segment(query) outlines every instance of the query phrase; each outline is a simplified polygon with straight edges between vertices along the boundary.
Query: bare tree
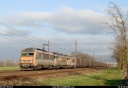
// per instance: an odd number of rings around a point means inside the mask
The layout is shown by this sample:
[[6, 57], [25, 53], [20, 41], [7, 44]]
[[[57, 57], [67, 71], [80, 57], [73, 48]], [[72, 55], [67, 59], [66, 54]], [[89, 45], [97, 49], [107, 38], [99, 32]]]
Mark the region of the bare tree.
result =
[[118, 63], [118, 67], [122, 69], [123, 69], [123, 62], [124, 58], [123, 55], [124, 57], [123, 52], [123, 46], [119, 45], [117, 44], [119, 43], [115, 44], [113, 48], [112, 47], [113, 51], [113, 56], [112, 57], [116, 58], [116, 59]]
[[0, 60], [0, 67], [9, 66], [18, 66], [18, 62], [15, 61], [10, 59], [2, 59], [4, 60]]
[[[118, 57], [117, 60], [122, 63], [123, 67], [122, 65], [124, 73], [124, 78], [127, 79], [128, 79], [128, 54], [127, 39], [127, 24], [126, 26], [127, 20], [127, 14], [124, 14], [120, 7], [113, 3], [110, 3], [110, 5], [107, 10], [108, 13], [110, 17], [108, 18], [110, 18], [108, 23], [106, 23], [108, 24], [112, 31], [113, 36], [114, 35], [116, 42], [115, 44], [117, 44], [113, 47], [116, 49], [113, 49], [116, 55], [114, 56]], [[120, 53], [121, 53], [121, 55], [117, 55]]]

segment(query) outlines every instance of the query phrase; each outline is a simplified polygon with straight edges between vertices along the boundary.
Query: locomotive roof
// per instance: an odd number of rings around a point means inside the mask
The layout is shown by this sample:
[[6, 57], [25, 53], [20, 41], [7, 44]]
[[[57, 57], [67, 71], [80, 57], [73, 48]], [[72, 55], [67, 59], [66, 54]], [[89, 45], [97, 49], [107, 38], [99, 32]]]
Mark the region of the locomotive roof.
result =
[[[28, 48], [26, 48], [21, 51], [31, 51], [38, 50], [46, 52], [47, 52], [49, 51], [46, 51], [42, 49], [30, 47]], [[52, 53], [56, 55], [67, 56], [69, 55], [64, 55], [57, 52], [49, 52]]]
[[28, 48], [22, 49], [26, 51], [31, 51], [38, 50], [45, 51], [45, 50], [37, 48], [30, 48], [32, 47]]

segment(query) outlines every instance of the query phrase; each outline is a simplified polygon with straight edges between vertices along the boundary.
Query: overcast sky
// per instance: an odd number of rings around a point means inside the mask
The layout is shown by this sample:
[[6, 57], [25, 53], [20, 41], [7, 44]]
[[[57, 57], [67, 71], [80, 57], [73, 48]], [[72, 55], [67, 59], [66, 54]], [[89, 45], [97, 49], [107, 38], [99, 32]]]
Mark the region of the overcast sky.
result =
[[[123, 9], [127, 9], [128, 5], [128, 1], [126, 0], [0, 0], [0, 23], [0, 36], [0, 59], [8, 59], [6, 58], [15, 59], [19, 60], [21, 50], [25, 48], [30, 47], [42, 48], [44, 43], [46, 45], [48, 40], [50, 43], [50, 51], [56, 51], [65, 54], [69, 54], [70, 56], [70, 53], [75, 51], [75, 40], [77, 40], [77, 51], [85, 53], [92, 55], [93, 51], [95, 55], [105, 55], [112, 54], [112, 51], [108, 49], [108, 46], [112, 43], [113, 37], [107, 33], [109, 33], [109, 27], [103, 24], [108, 20], [108, 16], [106, 11], [107, 7], [109, 4], [109, 2], [113, 2], [118, 5]], [[44, 48], [47, 49], [47, 47]]]

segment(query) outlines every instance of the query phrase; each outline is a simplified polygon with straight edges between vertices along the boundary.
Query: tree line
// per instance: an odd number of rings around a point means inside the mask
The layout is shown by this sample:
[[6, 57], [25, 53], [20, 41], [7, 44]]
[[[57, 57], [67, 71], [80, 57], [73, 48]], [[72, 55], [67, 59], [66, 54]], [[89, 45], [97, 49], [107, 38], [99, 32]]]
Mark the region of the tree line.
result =
[[4, 60], [0, 60], [0, 67], [9, 66], [18, 66], [19, 64], [19, 62], [11, 59], [2, 59]]

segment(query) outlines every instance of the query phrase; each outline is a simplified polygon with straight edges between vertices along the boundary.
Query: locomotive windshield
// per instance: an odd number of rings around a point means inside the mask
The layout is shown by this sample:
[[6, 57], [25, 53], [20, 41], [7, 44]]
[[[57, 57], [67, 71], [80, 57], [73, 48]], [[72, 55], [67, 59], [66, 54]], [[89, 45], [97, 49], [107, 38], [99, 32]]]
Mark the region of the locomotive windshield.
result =
[[34, 52], [29, 52], [29, 56], [33, 56], [34, 54]]
[[33, 56], [34, 54], [34, 49], [32, 48], [27, 48], [23, 50], [22, 51], [21, 55], [24, 56]]
[[27, 52], [22, 52], [22, 56], [27, 56]]
[[22, 52], [22, 56], [33, 56], [34, 54], [34, 52]]

